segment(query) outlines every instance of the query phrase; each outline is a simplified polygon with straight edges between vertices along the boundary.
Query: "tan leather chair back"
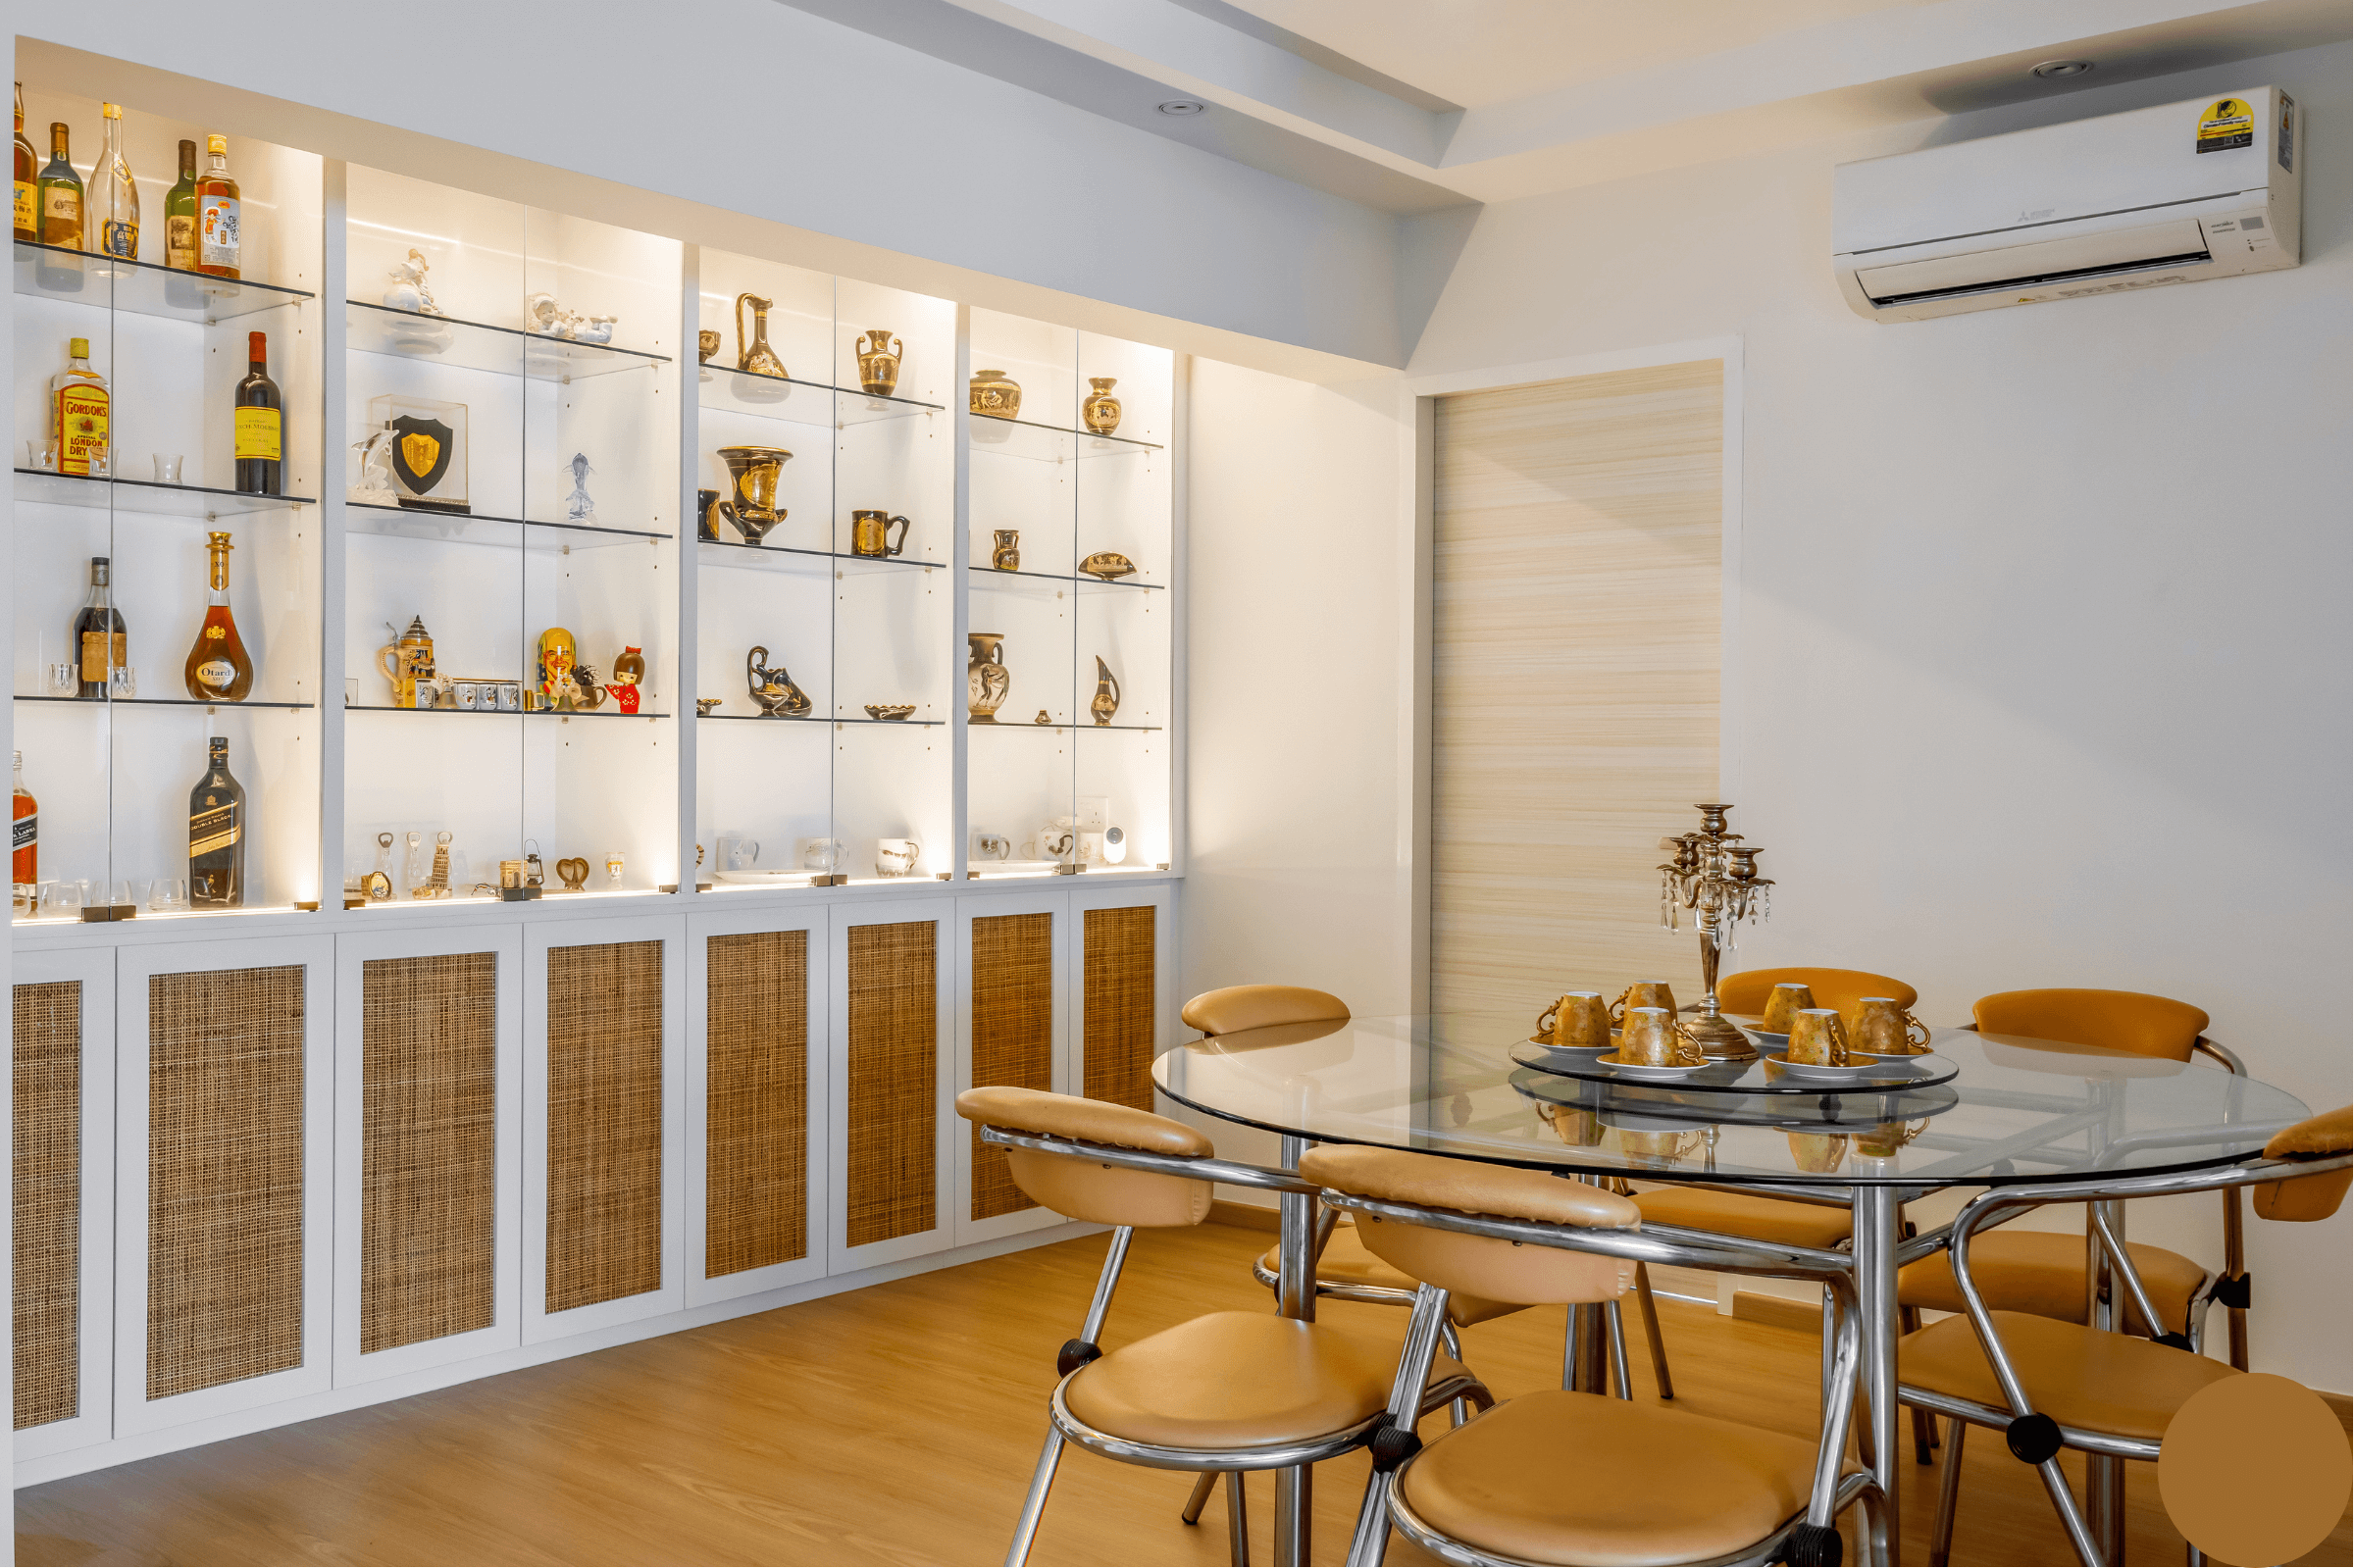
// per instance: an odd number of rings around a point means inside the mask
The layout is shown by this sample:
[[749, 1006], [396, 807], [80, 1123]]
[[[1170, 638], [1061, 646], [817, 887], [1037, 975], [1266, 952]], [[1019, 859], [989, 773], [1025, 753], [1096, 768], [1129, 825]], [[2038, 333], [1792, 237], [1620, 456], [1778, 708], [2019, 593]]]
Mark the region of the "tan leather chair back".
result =
[[[1301, 1157], [1300, 1175], [1336, 1191], [1394, 1202], [1556, 1225], [1629, 1230], [1639, 1227], [1640, 1213], [1631, 1200], [1595, 1187], [1539, 1172], [1408, 1152], [1349, 1145], [1321, 1145]], [[1609, 1301], [1632, 1288], [1632, 1261], [1442, 1230], [1430, 1226], [1359, 1213], [1356, 1233], [1367, 1249], [1410, 1277], [1462, 1294], [1520, 1304]]]
[[1750, 1015], [1762, 1013], [1773, 986], [1780, 984], [1806, 985], [1812, 989], [1817, 1006], [1846, 1013], [1862, 997], [1889, 997], [1902, 1009], [1911, 1010], [1918, 1000], [1918, 990], [1898, 980], [1868, 972], [1825, 968], [1776, 968], [1743, 972], [1720, 979], [1717, 993], [1721, 1011]]
[[1181, 1021], [1208, 1037], [1284, 1025], [1336, 1021], [1347, 1022], [1352, 1016], [1346, 1004], [1329, 993], [1310, 988], [1272, 985], [1249, 985], [1210, 990], [1190, 999], [1181, 1010]]
[[[1074, 1219], [1116, 1226], [1180, 1227], [1200, 1224], [1208, 1214], [1214, 1187], [1207, 1181], [1110, 1166], [1079, 1156], [1009, 1147], [1008, 1172], [1021, 1190], [1043, 1206]], [[1174, 1120], [1109, 1102], [1011, 1087], [976, 1087], [957, 1095], [956, 1112], [965, 1120], [1013, 1132], [1186, 1158], [1204, 1158], [1215, 1154], [1211, 1141], [1198, 1131]]]
[[[2268, 1220], [2305, 1222], [2328, 1219], [2336, 1213], [2354, 1183], [2354, 1169], [2343, 1169], [2259, 1185], [2253, 1189], [2253, 1207], [2259, 1216]], [[2273, 1137], [2263, 1152], [2270, 1159], [2327, 1158], [2354, 1151], [2354, 1105], [2315, 1116]]]
[[1973, 1020], [1981, 1032], [2075, 1043], [2186, 1062], [2209, 1022], [2209, 1014], [2186, 1003], [2146, 993], [2083, 988], [2050, 988], [1995, 993], [1973, 1003]]

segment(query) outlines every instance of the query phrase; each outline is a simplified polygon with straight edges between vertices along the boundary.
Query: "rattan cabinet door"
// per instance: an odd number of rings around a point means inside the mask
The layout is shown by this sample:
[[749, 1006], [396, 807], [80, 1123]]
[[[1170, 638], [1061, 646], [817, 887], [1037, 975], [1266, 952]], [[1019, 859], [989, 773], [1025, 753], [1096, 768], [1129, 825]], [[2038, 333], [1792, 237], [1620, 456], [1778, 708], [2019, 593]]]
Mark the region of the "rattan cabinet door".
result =
[[956, 900], [947, 896], [838, 903], [831, 907], [830, 1012], [836, 1067], [829, 1107], [832, 1200], [829, 1205], [828, 1274], [840, 1274], [935, 1251], [953, 1244], [954, 1148], [960, 1127], [953, 1114]]
[[111, 1285], [113, 1268], [115, 950], [110, 948], [17, 953], [13, 973], [13, 1324], [15, 1453], [20, 1462], [104, 1442], [112, 1431]]
[[1076, 1029], [1072, 1046], [1074, 1092], [1147, 1110], [1168, 1111], [1155, 1105], [1150, 1066], [1163, 1044], [1175, 1039], [1174, 924], [1170, 884], [1076, 890], [1072, 896], [1072, 937], [1077, 953], [1070, 1010]]
[[691, 916], [688, 921], [686, 1291], [689, 1305], [727, 1300], [822, 1277], [827, 1272], [828, 1087], [834, 1063], [828, 1028], [830, 923], [823, 907], [794, 914], [769, 909]]
[[525, 1342], [537, 1342], [683, 1308], [685, 920], [677, 916], [567, 920], [528, 928], [524, 978], [525, 1137], [522, 1288]]
[[121, 1438], [320, 1392], [331, 1383], [333, 943], [328, 936], [302, 936], [127, 946], [116, 957], [118, 1166], [115, 1313], [115, 1437]]
[[340, 1387], [513, 1347], [521, 1342], [522, 935], [519, 927], [464, 927], [343, 936], [337, 938], [334, 1371]]
[[[1071, 894], [1059, 888], [961, 894], [957, 900], [957, 1054], [953, 1089], [989, 1084], [1069, 1092], [1068, 963]], [[953, 1219], [956, 1244], [965, 1245], [1063, 1223], [1060, 1216], [1032, 1202], [1012, 1182], [1003, 1150], [980, 1144], [978, 1129], [958, 1119], [951, 1130], [955, 1137]]]

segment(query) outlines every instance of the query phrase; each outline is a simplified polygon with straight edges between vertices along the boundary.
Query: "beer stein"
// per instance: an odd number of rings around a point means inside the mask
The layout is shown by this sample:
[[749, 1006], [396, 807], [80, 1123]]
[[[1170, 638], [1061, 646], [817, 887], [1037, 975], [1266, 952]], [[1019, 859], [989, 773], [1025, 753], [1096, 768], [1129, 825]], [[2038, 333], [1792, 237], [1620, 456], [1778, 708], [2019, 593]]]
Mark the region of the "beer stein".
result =
[[740, 531], [747, 544], [760, 544], [766, 533], [787, 519], [787, 510], [776, 505], [783, 467], [794, 454], [780, 448], [760, 446], [734, 446], [720, 448], [717, 453], [730, 472], [734, 487], [734, 504], [720, 503], [716, 510]]
[[379, 649], [377, 657], [380, 670], [392, 686], [392, 706], [400, 708], [419, 707], [418, 688], [420, 680], [430, 681], [435, 674], [433, 640], [423, 625], [421, 615], [414, 617], [407, 631], [398, 633], [394, 642]]
[[995, 543], [991, 558], [991, 564], [994, 569], [1006, 572], [1019, 571], [1020, 555], [1018, 546], [1019, 534], [1017, 530], [1002, 529], [993, 531]]
[[1810, 987], [1802, 984], [1776, 984], [1768, 996], [1760, 1027], [1764, 1032], [1787, 1036], [1792, 1033], [1794, 1020], [1799, 1012], [1817, 1007]]
[[1788, 1061], [1809, 1065], [1831, 1067], [1851, 1066], [1849, 1043], [1838, 1013], [1831, 1009], [1811, 1008], [1797, 1012], [1790, 1035], [1787, 1055]]
[[1663, 1009], [1672, 1018], [1678, 1013], [1669, 984], [1663, 981], [1635, 982], [1610, 1008], [1612, 1021], [1620, 1021], [1628, 1010], [1639, 1007], [1653, 1007]]
[[[851, 552], [860, 557], [895, 557], [901, 554], [911, 525], [906, 517], [893, 515], [884, 510], [853, 509], [852, 515]], [[897, 525], [899, 531], [897, 542], [891, 542], [890, 531], [893, 525]]]
[[887, 329], [875, 329], [862, 333], [854, 345], [862, 389], [871, 396], [890, 396], [895, 392], [903, 354], [903, 343]]
[[1852, 1053], [1884, 1056], [1918, 1054], [1927, 1051], [1928, 1032], [1924, 1025], [1897, 1005], [1893, 998], [1866, 997], [1857, 999], [1843, 1017]]
[[1634, 1065], [1664, 1067], [1678, 1065], [1682, 1060], [1681, 1042], [1675, 1030], [1673, 1014], [1658, 1007], [1634, 1006], [1627, 1009], [1617, 1056], [1619, 1061]]
[[[740, 293], [735, 302], [735, 319], [739, 347], [738, 370], [748, 374], [781, 379], [788, 378], [787, 369], [769, 345], [767, 337], [767, 313], [773, 306], [773, 301], [747, 293]], [[753, 331], [748, 343], [743, 330], [743, 307], [748, 302], [753, 306]]]

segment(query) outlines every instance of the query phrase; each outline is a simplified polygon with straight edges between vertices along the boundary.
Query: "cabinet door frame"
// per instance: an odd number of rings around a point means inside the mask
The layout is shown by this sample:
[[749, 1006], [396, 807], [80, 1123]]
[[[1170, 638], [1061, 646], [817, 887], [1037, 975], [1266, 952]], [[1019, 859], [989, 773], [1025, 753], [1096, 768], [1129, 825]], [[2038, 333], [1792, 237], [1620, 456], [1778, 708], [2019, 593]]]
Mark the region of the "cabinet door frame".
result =
[[[340, 934], [336, 938], [335, 1120], [333, 1366], [336, 1387], [363, 1383], [515, 1347], [521, 1343], [522, 1081], [522, 997], [523, 946], [521, 927], [489, 927]], [[496, 956], [494, 1034], [496, 1072], [494, 1318], [489, 1327], [366, 1354], [360, 1351], [364, 1176], [363, 967], [369, 961], [484, 952]]]
[[[332, 1385], [333, 1064], [333, 937], [322, 935], [179, 942], [120, 948], [116, 958], [117, 1087], [116, 1268], [114, 1351], [115, 1436], [126, 1438], [324, 1392]], [[149, 979], [166, 974], [291, 966], [304, 969], [302, 1288], [302, 1361], [298, 1366], [156, 1400], [145, 1399], [146, 1305], [148, 1281]]]
[[[684, 1307], [685, 1118], [683, 1019], [686, 990], [685, 918], [674, 914], [537, 923], [526, 928], [523, 985], [524, 1108], [525, 1122], [521, 1280], [523, 1342], [537, 1343], [674, 1312]], [[627, 1297], [552, 1312], [546, 1310], [548, 1082], [547, 1061], [547, 959], [550, 948], [651, 940], [663, 943], [662, 1056], [661, 1285]]]
[[[841, 1066], [831, 1075], [828, 1114], [827, 1273], [835, 1276], [942, 1250], [954, 1244], [955, 1144], [963, 1124], [954, 1116], [952, 1086], [955, 1074], [958, 963], [952, 946], [958, 935], [955, 896], [944, 895], [834, 903], [830, 908], [832, 931], [828, 971], [829, 1048]], [[927, 1231], [852, 1246], [847, 1242], [848, 1159], [848, 931], [855, 926], [926, 923], [935, 924], [936, 985], [934, 1225]]]
[[[974, 1085], [974, 986], [972, 926], [975, 919], [1047, 912], [1053, 917], [1050, 1046], [1050, 1088], [1057, 1093], [1074, 1093], [1070, 1000], [1077, 995], [1070, 962], [1077, 951], [1071, 892], [1057, 887], [997, 893], [965, 893], [957, 896], [955, 922], [957, 985], [956, 1052], [950, 1093], [950, 1114], [953, 1119], [953, 1094]], [[954, 1117], [954, 1243], [961, 1246], [1068, 1223], [1062, 1215], [1042, 1206], [978, 1220], [971, 1218], [974, 1186], [972, 1139], [966, 1123]]]
[[[1084, 1093], [1086, 994], [1085, 915], [1088, 910], [1152, 906], [1155, 910], [1154, 929], [1153, 1059], [1177, 1041], [1177, 978], [1175, 914], [1170, 883], [1158, 881], [1139, 885], [1088, 886], [1071, 892], [1069, 1016], [1072, 1021], [1069, 1056], [1074, 1093]], [[1153, 1104], [1160, 1104], [1157, 1089]]]
[[13, 957], [13, 986], [73, 982], [80, 983], [79, 1137], [77, 1348], [77, 1415], [14, 1433], [14, 1458], [24, 1461], [106, 1442], [113, 1433], [114, 1267], [116, 1016], [116, 950], [108, 948], [16, 952]]
[[[687, 947], [687, 1011], [685, 1259], [686, 1298], [690, 1306], [717, 1302], [823, 1278], [828, 1271], [833, 1157], [831, 1099], [834, 1071], [832, 925], [823, 907], [793, 911], [771, 908], [689, 916]], [[706, 1277], [708, 1172], [708, 939], [713, 936], [795, 931], [806, 933], [807, 1063], [805, 1081], [805, 1241], [803, 1257], [714, 1278]]]

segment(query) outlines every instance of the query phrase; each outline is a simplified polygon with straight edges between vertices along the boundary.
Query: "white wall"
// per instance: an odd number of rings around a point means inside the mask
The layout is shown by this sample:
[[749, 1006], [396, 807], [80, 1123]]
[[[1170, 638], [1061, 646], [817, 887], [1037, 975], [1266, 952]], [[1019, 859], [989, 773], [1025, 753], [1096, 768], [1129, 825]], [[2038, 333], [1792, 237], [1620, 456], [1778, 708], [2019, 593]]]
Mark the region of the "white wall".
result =
[[[2194, 1000], [2257, 1072], [2322, 1109], [2349, 1100], [2349, 699], [2347, 47], [2339, 46], [1489, 208], [1482, 212], [1408, 366], [1414, 377], [1738, 334], [1745, 363], [1744, 515], [1724, 741], [1727, 797], [1778, 881], [1774, 923], [1743, 945], [1741, 965], [1831, 961], [1907, 977], [1934, 1024], [1964, 1023], [1977, 994], [2071, 984], [2153, 991]], [[1258, 942], [1375, 993], [1403, 916], [1371, 894], [1405, 880], [1385, 851], [1397, 808], [1366, 784], [1396, 735], [1391, 705], [1366, 687], [1395, 669], [1398, 497], [1378, 505], [1374, 435], [1340, 418], [1336, 395], [1277, 386], [1201, 366], [1195, 382], [1194, 876], [1187, 890], [1188, 986], [1257, 977]], [[1842, 161], [2275, 81], [2309, 115], [2305, 265], [2293, 272], [1899, 326], [1862, 322], [1840, 302], [1829, 270], [1830, 169]], [[2328, 1390], [2349, 1388], [2348, 1225], [2251, 1226], [2256, 1362]], [[2213, 1198], [2162, 1214], [2136, 1209], [2132, 1234], [2220, 1262]], [[1331, 582], [1271, 575], [1271, 556], [1295, 539], [1348, 543]], [[1346, 679], [1333, 728], [1290, 699], [1303, 652]], [[1299, 827], [1311, 819], [1336, 853], [1302, 853]]]

